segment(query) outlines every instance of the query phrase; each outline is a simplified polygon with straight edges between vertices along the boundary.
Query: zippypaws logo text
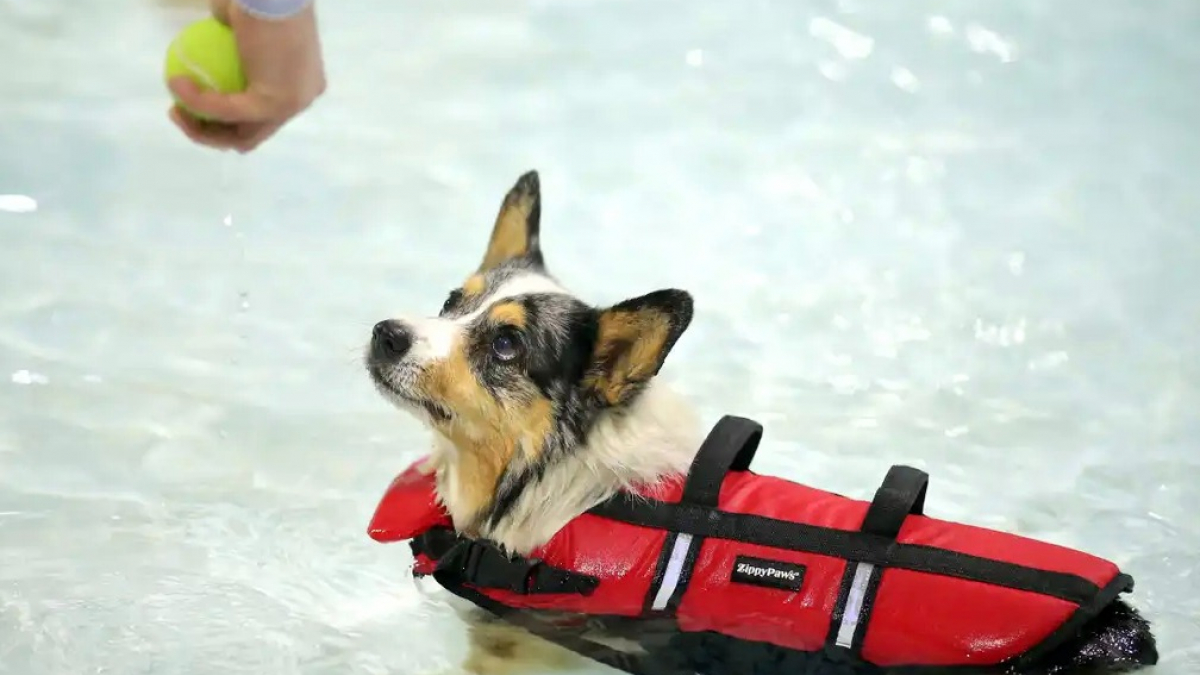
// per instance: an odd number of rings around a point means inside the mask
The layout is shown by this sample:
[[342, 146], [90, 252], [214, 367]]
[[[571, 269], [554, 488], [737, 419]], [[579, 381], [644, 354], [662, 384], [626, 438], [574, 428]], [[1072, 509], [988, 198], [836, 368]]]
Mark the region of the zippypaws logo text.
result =
[[739, 583], [797, 591], [802, 587], [806, 568], [802, 565], [780, 561], [770, 560], [745, 556], [738, 556], [731, 572], [730, 581]]

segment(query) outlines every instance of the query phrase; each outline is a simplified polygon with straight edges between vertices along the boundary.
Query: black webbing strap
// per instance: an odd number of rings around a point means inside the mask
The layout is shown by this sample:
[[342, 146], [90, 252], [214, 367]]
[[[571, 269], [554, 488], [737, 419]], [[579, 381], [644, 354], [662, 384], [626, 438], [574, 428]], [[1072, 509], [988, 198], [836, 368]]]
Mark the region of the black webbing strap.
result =
[[844, 572], [826, 640], [827, 651], [832, 655], [845, 652], [855, 659], [860, 658], [875, 599], [882, 580], [883, 571], [890, 566], [896, 554], [896, 539], [908, 515], [922, 515], [929, 478], [925, 472], [904, 465], [895, 465], [890, 468], [881, 485], [877, 490], [860, 527], [861, 532], [887, 541], [883, 543], [883, 559], [869, 562], [850, 559]]
[[861, 531], [889, 538], [895, 539], [908, 515], [923, 515], [924, 505], [928, 482], [928, 474], [915, 468], [896, 464], [890, 468], [882, 484], [878, 489], [862, 523]]
[[[697, 451], [686, 477], [680, 500], [681, 505], [704, 510], [717, 509], [722, 484], [729, 471], [747, 471], [762, 437], [763, 426], [749, 419], [727, 415], [719, 419]], [[667, 527], [668, 532], [658, 556], [654, 574], [643, 603], [643, 615], [657, 617], [674, 616], [688, 587], [704, 538], [693, 534], [682, 534], [674, 527]], [[592, 509], [592, 513], [601, 512], [609, 505], [620, 499], [619, 495]], [[670, 584], [664, 592], [663, 584]]]
[[1090, 601], [1099, 590], [1095, 583], [1074, 573], [1054, 571], [951, 550], [931, 545], [903, 543], [850, 530], [808, 524], [749, 514], [702, 508], [621, 494], [616, 498], [605, 502], [590, 510], [594, 515], [638, 526], [789, 550], [961, 579], [1058, 598], [1076, 604]]
[[479, 588], [500, 589], [522, 594], [546, 594], [567, 593], [590, 595], [600, 583], [598, 578], [553, 567], [540, 560], [508, 555], [492, 542], [458, 536], [452, 529], [436, 528], [423, 533], [412, 540], [413, 553], [421, 553], [436, 561], [436, 568], [432, 575], [443, 586], [466, 583]]
[[762, 436], [763, 428], [761, 424], [745, 418], [726, 415], [717, 422], [699, 449], [689, 470], [681, 500], [686, 503], [713, 508], [717, 506], [720, 489], [728, 471], [744, 471], [748, 469]]

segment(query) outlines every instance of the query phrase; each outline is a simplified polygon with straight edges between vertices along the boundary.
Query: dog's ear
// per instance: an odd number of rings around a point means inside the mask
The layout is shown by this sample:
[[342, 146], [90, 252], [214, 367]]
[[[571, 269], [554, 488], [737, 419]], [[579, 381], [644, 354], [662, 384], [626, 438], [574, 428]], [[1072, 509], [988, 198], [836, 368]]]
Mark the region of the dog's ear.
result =
[[483, 272], [511, 259], [524, 258], [539, 268], [545, 267], [539, 243], [540, 199], [539, 177], [536, 171], [529, 171], [521, 176], [505, 197], [498, 213], [487, 249], [479, 270]]
[[590, 365], [584, 377], [584, 387], [596, 393], [603, 405], [617, 406], [627, 402], [658, 372], [675, 343], [690, 323], [693, 312], [693, 297], [684, 290], [666, 289], [627, 300], [599, 312], [597, 326], [597, 336]]

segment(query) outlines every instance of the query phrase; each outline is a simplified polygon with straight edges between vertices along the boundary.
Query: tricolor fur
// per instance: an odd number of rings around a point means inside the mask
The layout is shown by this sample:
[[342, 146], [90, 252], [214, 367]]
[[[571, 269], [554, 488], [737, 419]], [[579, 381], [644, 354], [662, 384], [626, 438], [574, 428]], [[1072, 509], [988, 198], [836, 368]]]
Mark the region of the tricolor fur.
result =
[[625, 486], [646, 485], [685, 474], [700, 442], [699, 428], [689, 408], [654, 376], [692, 319], [692, 297], [680, 289], [659, 290], [598, 309], [577, 298], [547, 271], [540, 244], [541, 197], [537, 173], [523, 175], [504, 198], [480, 267], [449, 293], [437, 317], [396, 317], [376, 324], [365, 364], [380, 392], [398, 406], [419, 416], [435, 433], [429, 469], [436, 472], [439, 496], [460, 531], [490, 538], [516, 553], [525, 553], [549, 540], [568, 521]]
[[[497, 541], [513, 553], [525, 554], [548, 541], [567, 522], [625, 487], [645, 488], [686, 475], [702, 436], [691, 410], [655, 377], [692, 318], [692, 297], [683, 290], [660, 290], [597, 309], [571, 294], [546, 268], [539, 237], [541, 202], [537, 173], [523, 175], [503, 200], [481, 266], [449, 294], [437, 317], [397, 317], [376, 323], [364, 360], [377, 389], [393, 403], [423, 420], [435, 433], [428, 469], [436, 473], [437, 494], [460, 532]], [[1113, 673], [1157, 662], [1156, 645], [1146, 620], [1120, 599], [1080, 630], [1080, 634], [1025, 672], [1045, 675], [1086, 672]], [[513, 626], [475, 616], [471, 623], [471, 653], [465, 666], [472, 672], [523, 673], [540, 666], [579, 664], [579, 660]]]

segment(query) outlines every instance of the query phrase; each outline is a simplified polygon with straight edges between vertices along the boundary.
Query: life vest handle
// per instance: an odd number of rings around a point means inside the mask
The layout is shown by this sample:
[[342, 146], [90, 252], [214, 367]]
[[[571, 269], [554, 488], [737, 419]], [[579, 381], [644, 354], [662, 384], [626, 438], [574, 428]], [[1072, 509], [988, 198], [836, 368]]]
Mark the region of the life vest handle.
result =
[[865, 516], [861, 527], [862, 531], [892, 539], [896, 538], [908, 515], [923, 515], [924, 506], [929, 477], [927, 473], [913, 467], [902, 465], [895, 465], [890, 468], [881, 485], [877, 490]]
[[750, 419], [726, 414], [714, 426], [700, 447], [689, 470], [681, 498], [681, 502], [713, 508], [717, 506], [721, 487], [727, 472], [748, 470], [762, 437], [763, 429], [762, 425]]

